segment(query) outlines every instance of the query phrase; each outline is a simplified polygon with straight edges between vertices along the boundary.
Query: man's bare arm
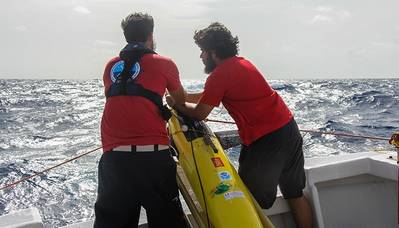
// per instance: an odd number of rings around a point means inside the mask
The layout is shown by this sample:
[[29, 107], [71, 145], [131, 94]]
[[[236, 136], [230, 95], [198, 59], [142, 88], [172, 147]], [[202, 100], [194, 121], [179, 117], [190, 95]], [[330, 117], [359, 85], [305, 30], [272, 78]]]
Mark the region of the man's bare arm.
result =
[[174, 108], [178, 109], [181, 112], [186, 115], [194, 118], [198, 120], [204, 120], [209, 114], [213, 109], [215, 107], [205, 104], [201, 104], [203, 103], [195, 104], [186, 102], [183, 104], [175, 104]]
[[202, 95], [202, 92], [198, 92], [200, 93], [187, 93], [186, 100], [186, 102], [197, 104]]
[[171, 92], [172, 91], [168, 91], [169, 95], [173, 98], [174, 104], [183, 104], [185, 103], [187, 94], [182, 86], [179, 87], [179, 88]]

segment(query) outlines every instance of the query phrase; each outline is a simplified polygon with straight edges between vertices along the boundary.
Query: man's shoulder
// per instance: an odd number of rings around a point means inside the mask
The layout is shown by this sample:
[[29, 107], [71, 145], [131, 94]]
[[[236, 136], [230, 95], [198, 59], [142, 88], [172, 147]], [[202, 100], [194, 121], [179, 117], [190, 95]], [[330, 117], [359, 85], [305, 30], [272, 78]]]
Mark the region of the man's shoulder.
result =
[[234, 80], [238, 77], [241, 77], [243, 73], [248, 73], [253, 72], [254, 65], [248, 60], [243, 57], [238, 56], [234, 56], [227, 59], [221, 64], [215, 68], [213, 72], [209, 75], [207, 79], [209, 80], [218, 81], [227, 81]]
[[[145, 64], [157, 65], [158, 67], [165, 68], [169, 68], [167, 69], [173, 68], [177, 68], [176, 64], [174, 62], [171, 58], [163, 56], [156, 54], [147, 54], [142, 57], [142, 60], [146, 62]], [[117, 56], [118, 57], [114, 57], [109, 60], [106, 65], [106, 71], [110, 72], [109, 71], [111, 70], [113, 66], [115, 66], [117, 62], [121, 61], [121, 58]]]
[[108, 68], [113, 66], [115, 63], [121, 60], [120, 57], [117, 56], [112, 58], [107, 62], [106, 67], [108, 67]]
[[157, 63], [171, 64], [175, 64], [173, 60], [171, 58], [157, 54], [148, 54], [150, 55], [145, 55], [144, 58], [146, 58], [151, 59], [151, 60], [156, 62]]
[[249, 64], [252, 65], [251, 61], [250, 61], [247, 59], [243, 57], [239, 56], [235, 56], [230, 58], [226, 61], [227, 68], [228, 67], [232, 66], [237, 65], [235, 66], [245, 65]]
[[[157, 54], [148, 54], [141, 57], [144, 59], [148, 59], [152, 61], [155, 61], [159, 63], [173, 63], [174, 65], [174, 61], [171, 58]], [[117, 62], [121, 60], [121, 58], [117, 56], [112, 58], [107, 62], [107, 65], [112, 65]]]
[[223, 73], [228, 72], [228, 74], [236, 75], [236, 73], [241, 74], [242, 72], [246, 72], [248, 73], [252, 72], [257, 69], [256, 68], [254, 64], [249, 60], [239, 56], [234, 56], [234, 57], [227, 59], [223, 64], [215, 70], [219, 70], [218, 69]]

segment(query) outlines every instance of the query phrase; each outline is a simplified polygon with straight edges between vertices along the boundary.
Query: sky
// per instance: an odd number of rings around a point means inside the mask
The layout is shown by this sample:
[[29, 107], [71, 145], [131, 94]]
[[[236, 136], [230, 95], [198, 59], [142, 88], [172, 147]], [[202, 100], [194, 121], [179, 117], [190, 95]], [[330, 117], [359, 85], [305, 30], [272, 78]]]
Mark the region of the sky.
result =
[[11, 0], [1, 2], [0, 15], [0, 79], [8, 78], [25, 79], [101, 79], [107, 61], [118, 54], [125, 42], [120, 25], [121, 20], [131, 12], [146, 12], [152, 15], [155, 21], [154, 37], [157, 44], [157, 52], [174, 60], [178, 67], [181, 79], [201, 79], [205, 77], [199, 49], [192, 39], [194, 32], [207, 26], [212, 22], [218, 21], [226, 25], [240, 40], [240, 55], [253, 62], [267, 79], [399, 78], [399, 0], [393, 0], [223, 0]]

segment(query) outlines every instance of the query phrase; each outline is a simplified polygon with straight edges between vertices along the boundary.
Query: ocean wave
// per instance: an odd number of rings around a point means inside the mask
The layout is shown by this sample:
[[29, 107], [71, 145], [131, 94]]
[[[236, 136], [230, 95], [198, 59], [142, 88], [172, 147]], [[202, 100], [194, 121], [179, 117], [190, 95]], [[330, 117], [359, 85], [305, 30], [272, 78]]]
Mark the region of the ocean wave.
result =
[[292, 92], [296, 92], [296, 90], [295, 86], [291, 84], [286, 82], [278, 81], [273, 80], [272, 82], [271, 80], [271, 85], [273, 89], [282, 92], [280, 91]]
[[[61, 80], [0, 80], [0, 181], [2, 185], [16, 180], [62, 162], [81, 153], [97, 147], [100, 141], [100, 120], [105, 99], [103, 93], [102, 81], [97, 79], [85, 81]], [[382, 80], [271, 80], [270, 84], [281, 96], [291, 109], [300, 128], [313, 130], [385, 137], [389, 138], [393, 131], [399, 131], [399, 79]], [[45, 223], [56, 227], [80, 221], [93, 216], [93, 206], [96, 195], [97, 167], [101, 152], [96, 152], [36, 178], [29, 182], [24, 183], [11, 190], [5, 190], [0, 201], [0, 214], [34, 205], [38, 207], [44, 216]], [[302, 132], [304, 140], [304, 153], [306, 158], [372, 151], [376, 148], [389, 148], [389, 143], [364, 139]], [[182, 80], [185, 89], [191, 92], [201, 92], [204, 86], [205, 80]], [[220, 106], [212, 111], [209, 118], [218, 120], [233, 121], [224, 107]], [[236, 124], [208, 123], [213, 131], [230, 130], [236, 129]], [[227, 154], [237, 168], [240, 147], [228, 149]]]

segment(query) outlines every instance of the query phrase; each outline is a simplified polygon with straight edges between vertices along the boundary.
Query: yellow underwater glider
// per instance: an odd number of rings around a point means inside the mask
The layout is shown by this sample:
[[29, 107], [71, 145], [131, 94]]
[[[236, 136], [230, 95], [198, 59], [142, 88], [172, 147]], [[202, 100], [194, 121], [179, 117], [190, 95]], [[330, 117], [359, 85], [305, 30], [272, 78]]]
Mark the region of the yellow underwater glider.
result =
[[191, 119], [178, 114], [174, 109], [173, 114], [168, 123], [168, 129], [173, 143], [178, 153], [178, 163], [184, 173], [178, 171], [178, 181], [182, 194], [190, 209], [199, 227], [230, 228], [238, 228], [249, 227], [254, 228], [261, 227], [265, 228], [274, 227], [267, 217], [262, 212], [262, 211], [240, 178], [235, 169], [227, 157], [219, 141], [215, 135], [207, 126], [204, 122]]

